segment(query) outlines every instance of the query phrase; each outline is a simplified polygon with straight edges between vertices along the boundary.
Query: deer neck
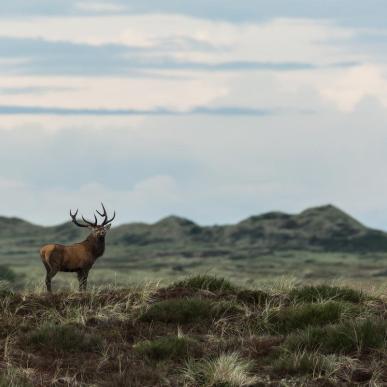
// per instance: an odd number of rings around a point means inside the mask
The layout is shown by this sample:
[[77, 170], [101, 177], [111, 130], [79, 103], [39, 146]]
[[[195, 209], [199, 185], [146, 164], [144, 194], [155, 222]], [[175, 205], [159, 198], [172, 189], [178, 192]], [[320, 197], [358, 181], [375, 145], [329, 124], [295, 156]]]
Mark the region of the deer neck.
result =
[[95, 258], [95, 259], [103, 255], [105, 248], [105, 237], [101, 238], [97, 238], [92, 234], [91, 234], [87, 237], [86, 241], [89, 246], [92, 253]]

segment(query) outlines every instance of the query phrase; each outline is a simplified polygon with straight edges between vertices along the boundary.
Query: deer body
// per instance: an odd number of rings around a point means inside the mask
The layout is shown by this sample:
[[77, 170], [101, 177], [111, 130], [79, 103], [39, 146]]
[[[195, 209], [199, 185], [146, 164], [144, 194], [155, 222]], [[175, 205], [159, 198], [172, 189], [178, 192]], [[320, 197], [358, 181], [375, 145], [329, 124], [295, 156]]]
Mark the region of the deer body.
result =
[[70, 245], [54, 244], [49, 244], [42, 247], [40, 251], [40, 255], [43, 263], [46, 269], [46, 281], [47, 291], [51, 292], [51, 279], [59, 272], [76, 272], [78, 276], [80, 290], [86, 290], [88, 273], [97, 259], [103, 255], [105, 250], [105, 237], [107, 232], [111, 226], [110, 222], [115, 218], [115, 213], [112, 219], [108, 220], [105, 208], [102, 204], [103, 209], [103, 213], [96, 212], [101, 216], [104, 216], [104, 222], [98, 226], [96, 216], [94, 223], [90, 222], [83, 218], [87, 224], [81, 224], [76, 219], [77, 211], [74, 215], [70, 212], [73, 221], [77, 226], [90, 228], [91, 232], [87, 238], [82, 242]]

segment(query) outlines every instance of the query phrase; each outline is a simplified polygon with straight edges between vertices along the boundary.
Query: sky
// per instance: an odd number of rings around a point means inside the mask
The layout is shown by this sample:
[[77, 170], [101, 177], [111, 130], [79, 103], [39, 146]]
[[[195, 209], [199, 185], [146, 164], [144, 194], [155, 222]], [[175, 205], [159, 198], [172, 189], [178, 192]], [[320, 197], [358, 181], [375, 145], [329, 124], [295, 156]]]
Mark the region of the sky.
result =
[[371, 227], [387, 230], [387, 18], [387, 3], [383, 0], [358, 1], [340, 0], [252, 0], [189, 0], [111, 0], [14, 0], [1, 5], [0, 23], [0, 215], [21, 217], [37, 224], [50, 225], [67, 221], [69, 208], [78, 209], [88, 217], [102, 200], [108, 209], [117, 212], [116, 224], [135, 221], [154, 222], [173, 213], [203, 225], [233, 223], [252, 215], [270, 211], [299, 212], [309, 207], [332, 203]]

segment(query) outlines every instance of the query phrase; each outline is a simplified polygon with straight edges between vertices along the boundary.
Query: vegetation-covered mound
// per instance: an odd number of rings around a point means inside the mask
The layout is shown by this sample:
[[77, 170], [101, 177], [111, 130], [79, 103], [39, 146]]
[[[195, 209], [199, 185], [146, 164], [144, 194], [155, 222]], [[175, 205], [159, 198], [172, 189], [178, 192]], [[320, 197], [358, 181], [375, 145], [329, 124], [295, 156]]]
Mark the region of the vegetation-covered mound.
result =
[[243, 289], [225, 279], [203, 275], [185, 279], [163, 288], [151, 285], [133, 289], [103, 288], [84, 293], [60, 293], [51, 295], [43, 293], [16, 293], [4, 291], [0, 293], [0, 386], [179, 386], [318, 386], [387, 385], [387, 371], [385, 359], [387, 351], [387, 330], [386, 305], [383, 300], [365, 294], [355, 289], [323, 285], [287, 288]]
[[[174, 216], [167, 217], [153, 224], [139, 223], [124, 224], [113, 228], [109, 235], [109, 244], [122, 249], [135, 248], [139, 251], [145, 248], [151, 248], [155, 255], [171, 251], [178, 252], [184, 256], [199, 256], [204, 257], [237, 254], [247, 248], [262, 251], [270, 249], [283, 250], [331, 251], [350, 252], [384, 252], [387, 247], [387, 233], [368, 228], [335, 206], [326, 205], [309, 209], [294, 215], [278, 212], [272, 212], [250, 217], [236, 224], [215, 226], [200, 226], [189, 220]], [[50, 242], [65, 243], [76, 241], [86, 233], [68, 222], [54, 227], [41, 227], [17, 218], [0, 217], [0, 245], [14, 253], [13, 246], [18, 245], [17, 254], [28, 248], [38, 247], [43, 243]]]

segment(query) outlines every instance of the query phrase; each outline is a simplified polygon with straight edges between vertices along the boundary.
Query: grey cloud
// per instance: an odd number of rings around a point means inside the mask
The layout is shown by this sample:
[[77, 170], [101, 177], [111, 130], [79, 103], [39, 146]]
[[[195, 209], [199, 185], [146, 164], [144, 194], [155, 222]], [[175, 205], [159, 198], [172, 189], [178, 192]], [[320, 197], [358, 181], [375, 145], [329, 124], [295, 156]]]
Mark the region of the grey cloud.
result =
[[352, 35], [348, 37], [344, 37], [341, 39], [332, 39], [325, 41], [332, 46], [339, 47], [341, 51], [345, 52], [346, 51], [354, 53], [359, 53], [363, 55], [368, 54], [372, 56], [373, 60], [380, 60], [385, 61], [386, 56], [387, 42], [387, 30], [378, 30], [374, 29], [372, 30], [358, 30]]
[[34, 15], [68, 15], [74, 12], [75, 8], [76, 0], [58, 0], [54, 1], [50, 0], [38, 0], [33, 2], [26, 0], [12, 0], [14, 1], [4, 2], [1, 6], [1, 17], [28, 17]]
[[54, 87], [36, 86], [32, 86], [30, 87], [0, 87], [0, 94], [3, 95], [9, 95], [32, 94], [42, 94], [50, 92], [63, 92], [72, 90], [76, 90], [76, 88], [64, 87]]
[[124, 73], [128, 72], [128, 68], [131, 62], [130, 59], [125, 59], [124, 55], [133, 54], [138, 54], [140, 50], [123, 46], [115, 45], [105, 45], [96, 47], [85, 44], [75, 44], [67, 42], [49, 42], [42, 39], [30, 39], [4, 38], [0, 38], [0, 58], [22, 59], [17, 63], [13, 64], [6, 63], [0, 65], [3, 70], [15, 74], [19, 73], [38, 74], [80, 74], [87, 75]]
[[[80, 186], [94, 182], [109, 188], [108, 203], [119, 211], [121, 221], [132, 220], [135, 213], [136, 220], [152, 220], [151, 216], [160, 217], [174, 212], [191, 218], [201, 223], [226, 222], [238, 220], [254, 213], [277, 209], [288, 211], [297, 211], [311, 205], [333, 202], [372, 226], [380, 226], [381, 218], [372, 217], [375, 210], [387, 214], [385, 199], [387, 188], [382, 169], [374, 167], [387, 163], [385, 147], [387, 136], [384, 126], [387, 114], [374, 100], [360, 105], [354, 114], [342, 114], [332, 110], [317, 115], [293, 115], [291, 121], [287, 115], [257, 117], [253, 116], [150, 116], [135, 129], [108, 125], [95, 130], [98, 120], [94, 121], [94, 129], [77, 127], [76, 122], [72, 127], [47, 134], [46, 130], [16, 129], [1, 132], [0, 153], [0, 165], [7, 165], [1, 172], [0, 179], [22, 181], [27, 188], [2, 189], [2, 196], [7, 195], [0, 210], [39, 221], [39, 207], [50, 208], [42, 222], [60, 221], [63, 217], [63, 200], [70, 196], [75, 203], [98, 202], [100, 191], [79, 191]], [[125, 192], [132, 191], [136, 184], [156, 176], [169, 176], [176, 184], [176, 193], [161, 200], [156, 194], [143, 200], [141, 209]]]
[[283, 110], [279, 109], [275, 110], [233, 106], [198, 107], [197, 107], [187, 111], [181, 111], [164, 108], [148, 109], [140, 110], [142, 109], [78, 109], [55, 107], [49, 107], [13, 106], [5, 106], [0, 105], [0, 115], [18, 114], [19, 115], [25, 114], [30, 115], [59, 115], [64, 116], [68, 115], [77, 116], [120, 116], [143, 115], [149, 116], [154, 115], [158, 116], [199, 115], [211, 115], [260, 116], [280, 114]]
[[264, 108], [230, 105], [198, 106], [188, 110], [177, 110], [161, 107], [150, 109], [106, 109], [96, 108], [84, 109], [56, 107], [34, 106], [0, 105], [0, 115], [46, 115], [69, 116], [192, 116], [196, 115], [223, 116], [251, 116], [256, 117], [282, 115], [291, 113], [302, 114], [316, 114], [315, 110], [308, 108], [301, 109], [295, 108]]
[[[308, 18], [334, 20], [343, 25], [361, 27], [386, 28], [387, 24], [386, 14], [387, 5], [384, 0], [355, 1], [351, 0], [294, 0], [290, 3], [284, 4], [284, 0], [258, 0], [252, 1], [214, 0], [210, 2], [206, 0], [170, 0], [166, 1], [154, 0], [137, 1], [133, 0], [116, 0], [111, 3], [119, 5], [122, 9], [116, 12], [104, 11], [104, 14], [122, 14], [167, 13], [187, 15], [200, 18], [215, 20], [225, 20], [233, 22], [257, 22], [281, 17], [298, 18]], [[81, 2], [77, 0], [40, 0], [32, 2], [28, 0], [13, 0], [2, 4], [0, 17], [26, 17], [34, 15], [58, 15], [65, 16], [101, 14], [98, 12], [83, 10], [76, 5]]]
[[76, 128], [58, 131], [50, 136], [43, 130], [26, 128], [8, 131], [1, 131], [0, 156], [0, 165], [7, 165], [7, 169], [2, 169], [0, 177], [9, 180], [17, 180], [28, 186], [30, 190], [44, 190], [54, 188], [69, 190], [76, 189], [84, 184], [99, 182], [116, 191], [131, 189], [135, 183], [142, 180], [155, 175], [169, 175], [182, 182], [195, 175], [198, 163], [187, 155], [181, 154], [178, 149], [165, 150], [144, 142], [141, 137], [137, 139], [133, 137], [129, 130], [116, 128], [112, 130], [104, 129], [102, 133], [98, 133], [94, 130]]
[[[0, 68], [4, 73], [19, 74], [58, 75], [81, 75], [85, 76], [106, 75], [116, 75], [147, 76], [147, 71], [159, 70], [223, 71], [260, 71], [264, 70], [281, 71], [288, 71], [311, 70], [323, 67], [312, 63], [294, 62], [264, 62], [235, 60], [226, 62], [215, 63], [179, 61], [172, 58], [161, 47], [142, 48], [111, 44], [96, 46], [66, 42], [52, 42], [41, 39], [4, 38], [0, 39], [0, 58], [14, 60], [15, 63], [0, 63]], [[347, 63], [333, 63], [326, 66], [352, 66], [357, 64], [349, 62]]]

